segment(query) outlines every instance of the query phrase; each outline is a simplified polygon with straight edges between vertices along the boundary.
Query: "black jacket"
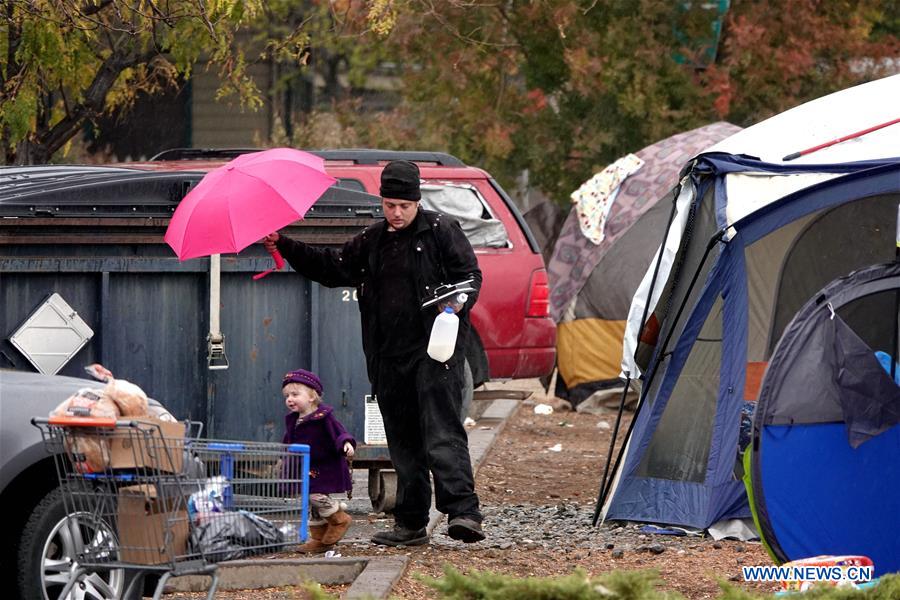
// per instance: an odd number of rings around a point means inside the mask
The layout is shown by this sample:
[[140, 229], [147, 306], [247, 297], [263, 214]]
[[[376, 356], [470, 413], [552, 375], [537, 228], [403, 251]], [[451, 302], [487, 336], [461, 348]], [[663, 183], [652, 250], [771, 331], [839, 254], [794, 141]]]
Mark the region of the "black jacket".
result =
[[[379, 242], [387, 227], [386, 219], [369, 227], [339, 248], [318, 248], [280, 235], [277, 248], [296, 272], [327, 287], [356, 286], [361, 316], [363, 349], [366, 356], [369, 378], [373, 383], [377, 372], [379, 346], [377, 319], [378, 286], [375, 277], [379, 270], [377, 266]], [[466, 341], [470, 327], [468, 313], [476, 301], [482, 282], [482, 275], [471, 245], [456, 221], [440, 213], [420, 209], [410, 226], [414, 234], [410, 249], [413, 254], [414, 285], [419, 297], [419, 305], [429, 298], [436, 286], [471, 279], [475, 292], [469, 294], [465, 307], [458, 313], [460, 324], [455, 353], [448, 363], [453, 364], [464, 358]], [[430, 332], [434, 320], [438, 313], [436, 306], [421, 311], [424, 332]]]

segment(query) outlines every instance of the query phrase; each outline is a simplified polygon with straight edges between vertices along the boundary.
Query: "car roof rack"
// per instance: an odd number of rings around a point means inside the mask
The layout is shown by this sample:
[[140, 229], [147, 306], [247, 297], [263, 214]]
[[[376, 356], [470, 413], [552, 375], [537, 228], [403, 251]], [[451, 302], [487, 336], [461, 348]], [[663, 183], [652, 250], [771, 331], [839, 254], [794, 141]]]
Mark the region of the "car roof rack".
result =
[[151, 161], [167, 161], [232, 159], [244, 154], [262, 151], [258, 148], [173, 148], [161, 151], [149, 159]]
[[310, 152], [327, 160], [342, 161], [351, 161], [358, 164], [375, 164], [397, 160], [406, 160], [414, 162], [423, 162], [434, 163], [440, 166], [462, 167], [466, 165], [456, 157], [446, 153], [422, 151], [398, 151], [374, 149], [336, 149], [334, 150], [311, 150]]
[[[414, 162], [433, 163], [440, 166], [460, 167], [467, 166], [461, 160], [447, 153], [422, 151], [400, 151], [373, 149], [336, 149], [332, 150], [304, 150], [327, 160], [352, 162], [356, 164], [377, 164], [394, 160], [406, 160]], [[152, 157], [150, 161], [203, 160], [232, 159], [243, 154], [262, 151], [260, 148], [175, 148], [165, 150]]]

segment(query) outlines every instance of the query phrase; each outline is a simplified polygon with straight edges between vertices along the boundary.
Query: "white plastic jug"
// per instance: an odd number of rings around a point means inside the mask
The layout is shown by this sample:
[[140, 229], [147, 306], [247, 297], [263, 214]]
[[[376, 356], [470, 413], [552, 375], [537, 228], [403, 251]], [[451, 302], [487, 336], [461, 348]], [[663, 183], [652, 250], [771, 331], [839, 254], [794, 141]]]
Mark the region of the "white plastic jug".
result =
[[[459, 319], [451, 307], [447, 306], [435, 319], [432, 329], [427, 349], [427, 353], [433, 360], [444, 363], [451, 358], [455, 349], [459, 324]], [[459, 294], [458, 299], [459, 303], [464, 303], [467, 299], [465, 294]]]

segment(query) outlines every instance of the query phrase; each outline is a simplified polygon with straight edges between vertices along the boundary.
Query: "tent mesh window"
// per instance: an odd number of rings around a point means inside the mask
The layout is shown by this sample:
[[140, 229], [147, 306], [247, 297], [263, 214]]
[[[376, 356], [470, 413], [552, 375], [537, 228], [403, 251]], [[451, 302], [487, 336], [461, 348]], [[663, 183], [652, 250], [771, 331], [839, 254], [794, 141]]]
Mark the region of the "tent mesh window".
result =
[[835, 278], [868, 265], [892, 260], [894, 252], [894, 226], [900, 194], [890, 194], [869, 197], [839, 206], [816, 216], [799, 232], [784, 259], [780, 277], [777, 283], [777, 294], [769, 343], [769, 355], [787, 324], [810, 297]]
[[[685, 236], [690, 235], [690, 240], [681, 244], [675, 264], [667, 281], [655, 283], [663, 286], [658, 305], [654, 312], [662, 327], [658, 334], [657, 345], [670, 338], [668, 347], [664, 348], [660, 363], [655, 366], [645, 398], [652, 403], [657, 398], [659, 387], [664, 380], [672, 347], [679, 339], [687, 319], [699, 299], [712, 268], [715, 265], [720, 248], [717, 246], [706, 256], [707, 242], [716, 234], [716, 222], [712, 194], [708, 193], [703, 199], [697, 214], [689, 220]], [[671, 322], [683, 302], [684, 310], [678, 322], [673, 325]], [[651, 349], [642, 343], [638, 353], [645, 353]], [[699, 274], [693, 288], [690, 287], [691, 280], [699, 269]], [[642, 365], [646, 372], [648, 365]], [[658, 347], [653, 347], [652, 351], [657, 351]]]
[[723, 304], [720, 296], [714, 303], [686, 361], [637, 471], [638, 476], [664, 479], [683, 480], [701, 483], [705, 480], [716, 410], [722, 349], [722, 326]]
[[766, 364], [787, 324], [805, 302], [831, 280], [865, 266], [893, 259], [893, 225], [900, 196], [894, 194], [864, 198], [806, 216], [773, 231], [745, 249], [748, 284], [748, 311], [749, 323], [747, 357], [748, 364]]
[[875, 352], [880, 351], [891, 355], [893, 342], [892, 338], [893, 320], [897, 291], [893, 290], [868, 295], [852, 301], [838, 309], [837, 313], [850, 328]]

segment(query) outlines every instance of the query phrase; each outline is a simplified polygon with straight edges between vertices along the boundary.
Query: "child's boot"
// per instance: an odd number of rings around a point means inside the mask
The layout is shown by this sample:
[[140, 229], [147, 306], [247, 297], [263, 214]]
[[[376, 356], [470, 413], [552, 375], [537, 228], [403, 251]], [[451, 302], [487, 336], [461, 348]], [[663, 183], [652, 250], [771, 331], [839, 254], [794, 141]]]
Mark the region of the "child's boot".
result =
[[341, 539], [349, 528], [353, 518], [342, 509], [339, 510], [326, 518], [327, 524], [327, 528], [322, 538], [321, 542], [327, 546], [333, 545]]
[[329, 549], [331, 545], [327, 545], [322, 542], [324, 534], [329, 526], [327, 522], [326, 523], [314, 525], [309, 525], [309, 539], [303, 544], [297, 548], [298, 552], [314, 554], [322, 553]]

